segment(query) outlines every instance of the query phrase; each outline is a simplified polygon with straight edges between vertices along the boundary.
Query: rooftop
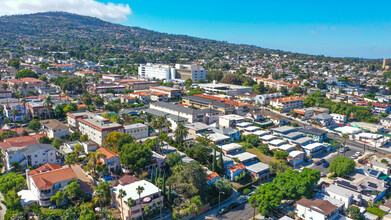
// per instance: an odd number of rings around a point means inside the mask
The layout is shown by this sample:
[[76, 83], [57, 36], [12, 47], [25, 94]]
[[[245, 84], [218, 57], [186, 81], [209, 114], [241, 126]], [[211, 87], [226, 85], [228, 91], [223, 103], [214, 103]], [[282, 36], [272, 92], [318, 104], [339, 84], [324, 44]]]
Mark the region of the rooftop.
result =
[[[159, 193], [161, 191], [158, 187], [151, 183], [145, 180], [141, 180], [125, 185], [119, 185], [115, 187], [114, 186], [112, 190], [118, 197], [119, 190], [121, 189], [125, 191], [126, 195], [123, 199], [124, 201], [128, 201], [129, 197], [135, 201], [139, 200], [139, 198], [151, 197], [155, 194]], [[144, 188], [144, 189], [140, 195], [138, 193], [137, 188], [140, 186]]]

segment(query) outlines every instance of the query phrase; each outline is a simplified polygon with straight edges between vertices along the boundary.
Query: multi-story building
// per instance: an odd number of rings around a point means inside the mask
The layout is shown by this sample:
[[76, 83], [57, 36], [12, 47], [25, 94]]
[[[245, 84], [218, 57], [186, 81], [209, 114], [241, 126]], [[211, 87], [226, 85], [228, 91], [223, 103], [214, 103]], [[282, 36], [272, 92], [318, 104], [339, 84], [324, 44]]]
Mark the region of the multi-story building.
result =
[[326, 200], [314, 199], [316, 200], [311, 200], [304, 198], [296, 202], [296, 209], [297, 217], [298, 215], [301, 219], [308, 220], [330, 220], [337, 219], [337, 215], [338, 217], [339, 215], [338, 207], [334, 205], [330, 202]]
[[120, 124], [111, 121], [98, 115], [88, 112], [71, 112], [73, 113], [68, 112], [67, 117], [68, 125], [71, 129], [78, 130], [83, 134], [87, 134], [90, 139], [96, 142], [102, 146], [104, 139], [108, 133], [115, 131], [122, 132], [124, 127]]
[[264, 83], [264, 86], [269, 86], [267, 87], [275, 88], [278, 90], [279, 90], [284, 87], [288, 89], [290, 91], [295, 87], [299, 87], [299, 85], [297, 84], [290, 83], [276, 80], [254, 76], [249, 76], [252, 78], [257, 81], [258, 84], [262, 82]]
[[271, 93], [269, 94], [265, 94], [257, 95], [254, 99], [256, 104], [258, 104], [264, 106], [268, 106], [270, 104], [270, 100], [284, 97], [285, 96], [281, 93]]
[[[125, 185], [121, 184], [113, 188], [112, 193], [114, 203], [123, 213], [121, 214], [123, 219], [131, 220], [141, 218], [143, 207], [148, 206], [154, 208], [158, 208], [162, 205], [163, 201], [163, 197], [159, 188], [153, 184], [145, 180], [140, 180], [136, 179], [129, 182], [132, 182]], [[127, 194], [122, 199], [118, 197], [120, 190], [124, 190]], [[136, 202], [130, 207], [124, 202], [129, 200], [130, 199]], [[137, 188], [142, 187], [145, 189], [139, 195]]]
[[176, 72], [174, 68], [168, 65], [146, 63], [148, 64], [141, 64], [138, 68], [138, 72], [139, 76], [140, 76], [147, 79], [155, 79], [171, 81], [173, 79], [175, 79]]
[[226, 98], [215, 96], [203, 94], [196, 94], [198, 95], [190, 96], [183, 98], [183, 102], [188, 105], [192, 105], [198, 108], [205, 109], [205, 108], [209, 108], [217, 110], [222, 111], [223, 114], [234, 114], [245, 115], [249, 110], [249, 104], [233, 101]]
[[45, 164], [44, 166], [40, 167], [35, 170], [30, 171], [28, 168], [26, 171], [26, 180], [28, 189], [38, 202], [40, 206], [50, 206], [51, 204], [50, 197], [54, 195], [59, 191], [64, 189], [68, 184], [77, 178], [77, 176], [71, 167], [62, 167], [61, 165], [53, 164]]
[[148, 125], [145, 125], [141, 123], [135, 123], [137, 124], [125, 125], [124, 128], [124, 133], [130, 134], [131, 135], [136, 139], [138, 139], [145, 138], [149, 136], [149, 132]]
[[344, 115], [333, 113], [334, 114], [330, 114], [333, 118], [334, 122], [340, 124], [345, 124], [347, 121], [347, 117], [348, 116]]
[[288, 112], [296, 108], [301, 108], [303, 104], [303, 99], [298, 97], [286, 97], [284, 98], [279, 98], [270, 100], [270, 105], [274, 108], [281, 111], [282, 112]]
[[40, 121], [42, 128], [44, 132], [49, 138], [53, 138], [58, 137], [56, 138], [61, 138], [69, 134], [69, 128], [63, 123], [55, 119], [51, 119], [47, 120], [42, 120]]
[[232, 96], [245, 93], [250, 93], [253, 91], [252, 87], [248, 87], [246, 86], [229, 84], [221, 83], [217, 83], [214, 81], [211, 83], [204, 83], [196, 85], [200, 87], [203, 88], [206, 93], [217, 93], [224, 94]]
[[101, 85], [91, 85], [87, 87], [87, 91], [90, 93], [94, 94], [98, 94], [105, 93], [112, 90], [115, 93], [121, 93], [125, 92], [126, 88], [127, 87], [123, 85], [109, 84], [105, 84]]
[[102, 163], [107, 167], [109, 172], [112, 173], [121, 169], [121, 165], [119, 155], [116, 153], [106, 148], [105, 148], [102, 147], [97, 149], [97, 152], [102, 154], [104, 155], [103, 158], [101, 158]]
[[27, 113], [27, 112], [24, 105], [20, 103], [11, 103], [3, 105], [4, 111], [4, 116], [10, 118], [11, 122], [21, 122], [23, 118]]
[[169, 87], [161, 86], [157, 87], [153, 86], [154, 87], [150, 87], [150, 91], [154, 92], [158, 92], [167, 94], [169, 99], [179, 99], [181, 96], [181, 91], [182, 90]]
[[390, 105], [386, 104], [374, 103], [372, 103], [372, 108], [375, 113], [388, 113], [386, 114], [390, 113], [391, 108]]
[[102, 80], [106, 81], [113, 82], [117, 80], [123, 79], [124, 76], [123, 75], [111, 74], [102, 74]]
[[134, 82], [129, 82], [125, 84], [127, 89], [135, 91], [140, 90], [146, 90], [150, 88], [151, 87], [155, 87], [159, 85], [157, 82], [153, 81], [132, 81]]
[[195, 82], [206, 79], [206, 75], [207, 71], [203, 69], [200, 69], [198, 65], [192, 65], [176, 64], [175, 66], [176, 72], [175, 79], [179, 79], [184, 80], [190, 79], [194, 82]]
[[199, 122], [203, 122], [205, 117], [205, 114], [200, 110], [185, 107], [165, 102], [155, 102], [150, 104], [150, 109], [168, 113], [169, 114], [176, 115], [179, 117], [185, 118], [187, 119], [189, 123]]
[[49, 144], [44, 144], [36, 143], [21, 148], [19, 147], [14, 147], [8, 148], [5, 152], [6, 169], [11, 169], [13, 165], [12, 164], [13, 162], [17, 162], [24, 168], [31, 166], [31, 167], [40, 166], [44, 164], [49, 163], [59, 164], [62, 161], [57, 156], [57, 150], [53, 146]]

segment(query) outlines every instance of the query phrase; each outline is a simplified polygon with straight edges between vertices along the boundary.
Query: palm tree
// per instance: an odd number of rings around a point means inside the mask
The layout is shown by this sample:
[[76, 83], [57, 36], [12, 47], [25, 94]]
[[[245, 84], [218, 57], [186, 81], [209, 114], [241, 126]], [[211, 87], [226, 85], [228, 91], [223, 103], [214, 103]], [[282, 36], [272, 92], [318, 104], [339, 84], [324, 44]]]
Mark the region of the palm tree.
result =
[[192, 198], [191, 201], [189, 208], [193, 213], [195, 218], [200, 211], [200, 207], [202, 206], [202, 202], [200, 196], [196, 196]]
[[188, 127], [187, 129], [183, 123], [182, 123], [178, 125], [174, 133], [175, 133], [175, 137], [178, 144], [181, 145], [182, 145], [183, 140], [186, 138], [189, 132], [188, 131]]
[[95, 152], [91, 152], [90, 157], [89, 165], [90, 164], [91, 166], [90, 167], [92, 168], [94, 176], [95, 174], [96, 176], [96, 167], [98, 163], [98, 161], [102, 158], [104, 158], [104, 155], [101, 153]]
[[346, 147], [346, 141], [349, 137], [345, 132], [342, 136], [342, 137], [344, 140], [344, 145], [343, 143], [344, 147], [344, 155], [345, 157]]
[[172, 125], [170, 121], [166, 120], [164, 124], [164, 125], [167, 129], [167, 132], [169, 132], [169, 129], [170, 131]]
[[47, 112], [47, 118], [50, 118], [50, 111], [54, 103], [52, 101], [50, 96], [48, 96], [45, 100], [43, 104], [44, 108], [46, 108]]
[[13, 87], [16, 93], [17, 89], [18, 91], [19, 86], [15, 83], [13, 86]]
[[144, 190], [144, 187], [143, 187], [139, 185], [136, 189], [139, 196], [139, 204], [141, 212], [142, 220], [143, 218], [143, 211], [142, 207], [141, 194]]
[[51, 197], [50, 196], [50, 201], [55, 203], [58, 208], [61, 201], [62, 202], [64, 200], [65, 196], [62, 192], [63, 191], [58, 191], [56, 194]]
[[27, 113], [26, 109], [26, 105], [27, 103], [26, 99], [22, 99], [21, 102], [23, 104], [24, 108], [24, 114], [28, 115], [25, 113]]
[[121, 201], [121, 206], [122, 212], [121, 210], [122, 218], [122, 219], [126, 219], [125, 218], [123, 210], [123, 199], [127, 194], [125, 193], [127, 192], [122, 189], [120, 189], [119, 192], [118, 197]]
[[23, 81], [22, 88], [24, 89], [24, 93], [26, 97], [27, 91], [26, 90], [27, 88], [27, 84], [24, 82]]
[[95, 198], [99, 201], [101, 210], [102, 212], [102, 201], [104, 198], [105, 203], [110, 200], [111, 195], [110, 193], [111, 183], [100, 180], [99, 181], [98, 185], [93, 187], [93, 188], [95, 192]]
[[126, 202], [125, 200], [125, 204], [129, 207], [129, 218], [132, 219], [132, 208], [135, 204], [135, 202], [130, 196]]

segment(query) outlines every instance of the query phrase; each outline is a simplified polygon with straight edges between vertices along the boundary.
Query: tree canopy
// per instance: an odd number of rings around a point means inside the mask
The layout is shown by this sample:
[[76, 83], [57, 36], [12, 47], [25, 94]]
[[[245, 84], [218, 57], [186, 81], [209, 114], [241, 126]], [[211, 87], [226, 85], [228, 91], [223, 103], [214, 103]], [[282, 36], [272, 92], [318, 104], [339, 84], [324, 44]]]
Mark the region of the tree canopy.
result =
[[355, 164], [354, 160], [350, 159], [346, 157], [335, 157], [330, 164], [329, 171], [331, 173], [335, 173], [335, 175], [342, 177], [343, 177], [354, 172], [355, 172], [355, 168], [356, 164]]
[[1, 193], [5, 193], [10, 190], [14, 189], [17, 191], [23, 189], [26, 183], [24, 178], [22, 175], [11, 172], [0, 176], [0, 191]]
[[38, 79], [38, 75], [34, 72], [32, 70], [26, 69], [24, 69], [20, 71], [15, 75], [16, 80], [17, 79], [22, 79], [20, 78], [30, 77]]
[[145, 166], [150, 164], [152, 155], [152, 151], [151, 148], [140, 143], [131, 143], [123, 146], [120, 152], [120, 160], [122, 165], [132, 170], [137, 172], [144, 168]]

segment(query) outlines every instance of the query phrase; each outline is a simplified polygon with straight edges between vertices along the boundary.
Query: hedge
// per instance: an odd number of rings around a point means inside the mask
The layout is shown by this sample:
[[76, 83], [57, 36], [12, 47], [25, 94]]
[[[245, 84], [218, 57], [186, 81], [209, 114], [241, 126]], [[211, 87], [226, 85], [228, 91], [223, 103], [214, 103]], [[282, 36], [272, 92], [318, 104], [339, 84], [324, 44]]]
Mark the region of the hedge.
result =
[[366, 211], [377, 216], [381, 218], [383, 218], [383, 216], [387, 214], [387, 212], [380, 209], [376, 207], [368, 207]]
[[259, 182], [259, 180], [256, 180], [252, 182], [247, 184], [244, 186], [238, 188], [237, 191], [240, 193], [244, 193], [242, 192], [246, 189], [250, 189], [250, 190], [254, 187], [252, 186], [257, 186]]

